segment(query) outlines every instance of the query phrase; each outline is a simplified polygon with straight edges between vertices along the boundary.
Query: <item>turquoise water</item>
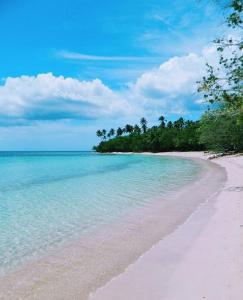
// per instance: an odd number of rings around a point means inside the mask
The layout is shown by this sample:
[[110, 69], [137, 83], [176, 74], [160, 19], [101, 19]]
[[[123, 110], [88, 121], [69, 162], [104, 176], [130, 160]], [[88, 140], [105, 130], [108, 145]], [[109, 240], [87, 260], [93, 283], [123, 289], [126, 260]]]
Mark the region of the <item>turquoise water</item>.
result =
[[90, 234], [104, 224], [108, 224], [137, 207], [149, 205], [155, 198], [165, 202], [167, 193], [193, 180], [200, 169], [198, 163], [187, 159], [142, 155], [108, 155], [85, 152], [1, 152], [0, 156], [0, 274], [4, 275], [8, 271], [23, 264], [27, 261], [35, 259], [45, 254], [50, 250], [66, 244], [86, 234]]

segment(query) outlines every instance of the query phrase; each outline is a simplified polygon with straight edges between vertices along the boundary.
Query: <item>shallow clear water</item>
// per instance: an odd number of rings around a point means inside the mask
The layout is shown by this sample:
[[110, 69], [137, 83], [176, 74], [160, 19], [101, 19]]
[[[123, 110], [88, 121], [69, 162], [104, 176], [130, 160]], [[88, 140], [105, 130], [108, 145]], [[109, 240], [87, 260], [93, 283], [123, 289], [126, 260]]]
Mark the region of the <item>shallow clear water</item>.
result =
[[88, 152], [24, 152], [20, 153], [12, 152], [1, 152], [0, 157], [0, 275], [4, 275], [8, 271], [28, 261], [37, 258], [51, 250], [66, 244], [73, 240], [86, 234], [90, 234], [104, 224], [108, 224], [135, 208], [151, 204], [154, 199], [166, 200], [166, 194], [195, 179], [200, 168], [197, 162], [185, 159], [169, 157], [141, 155], [107, 155]]

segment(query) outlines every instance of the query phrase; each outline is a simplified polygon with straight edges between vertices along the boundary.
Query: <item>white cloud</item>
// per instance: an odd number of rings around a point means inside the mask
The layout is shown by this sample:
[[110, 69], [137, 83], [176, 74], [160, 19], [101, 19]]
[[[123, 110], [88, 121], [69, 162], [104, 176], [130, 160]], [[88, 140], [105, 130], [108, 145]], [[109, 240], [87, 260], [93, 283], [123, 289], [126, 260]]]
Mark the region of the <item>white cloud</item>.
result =
[[184, 56], [179, 56], [173, 57], [160, 65], [158, 68], [145, 73], [137, 79], [134, 88], [142, 94], [156, 98], [156, 95], [161, 95], [168, 94], [172, 95], [192, 93], [196, 91], [196, 81], [202, 78], [205, 73], [205, 65], [206, 61], [214, 64], [215, 56], [215, 50], [214, 46], [209, 48], [204, 48], [201, 54], [190, 53]]
[[197, 101], [199, 96], [197, 93], [197, 81], [200, 80], [205, 73], [205, 66], [206, 62], [215, 65], [216, 63], [216, 51], [215, 47], [204, 47], [200, 54], [194, 53], [190, 53], [186, 55], [173, 57], [163, 63], [158, 67], [144, 73], [137, 79], [135, 83], [130, 86], [130, 98], [136, 99], [143, 106], [145, 110], [163, 111], [165, 113], [170, 113], [185, 114], [194, 110], [200, 110], [200, 105], [203, 105]]
[[119, 91], [111, 89], [103, 84], [101, 80], [97, 79], [89, 81], [83, 81], [73, 78], [66, 78], [62, 76], [55, 76], [51, 73], [41, 74], [34, 76], [7, 77], [0, 86], [0, 125], [20, 125], [25, 124], [33, 120], [50, 120], [99, 118], [135, 115], [142, 115], [162, 113], [167, 114], [185, 114], [191, 111], [199, 111], [202, 104], [198, 100], [198, 96], [196, 92], [196, 81], [201, 79], [205, 71], [205, 62], [216, 64], [216, 51], [214, 47], [204, 48], [200, 54], [192, 53], [182, 56], [173, 57], [163, 63], [157, 68], [147, 71], [140, 75], [134, 83]]
[[89, 55], [81, 53], [74, 52], [63, 50], [56, 53], [57, 57], [58, 57], [66, 59], [75, 60], [102, 61], [141, 61], [154, 59], [156, 59], [152, 57], [148, 57], [130, 56], [103, 56]]
[[135, 88], [147, 96], [152, 95], [162, 95], [166, 93], [170, 94], [187, 93], [195, 91], [195, 83], [196, 79], [200, 77], [203, 71], [203, 67], [202, 58], [196, 54], [192, 53], [186, 56], [178, 57], [174, 57], [159, 66], [159, 68], [143, 74], [137, 81], [135, 85]]
[[55, 76], [51, 73], [34, 76], [8, 77], [0, 88], [0, 115], [6, 117], [29, 119], [54, 119], [77, 118], [91, 118], [101, 116], [110, 116], [116, 114], [127, 113], [131, 109], [127, 102], [121, 99], [119, 96], [106, 86], [98, 79], [90, 81], [82, 81], [72, 78], [66, 78], [62, 76]]

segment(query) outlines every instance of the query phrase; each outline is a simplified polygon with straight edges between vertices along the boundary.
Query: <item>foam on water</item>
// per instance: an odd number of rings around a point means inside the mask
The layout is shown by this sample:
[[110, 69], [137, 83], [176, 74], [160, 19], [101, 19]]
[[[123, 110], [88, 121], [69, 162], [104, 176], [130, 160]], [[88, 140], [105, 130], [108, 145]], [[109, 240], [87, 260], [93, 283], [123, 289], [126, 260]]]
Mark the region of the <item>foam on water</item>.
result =
[[2, 275], [27, 261], [37, 259], [50, 250], [63, 246], [82, 236], [91, 234], [102, 226], [110, 223], [136, 208], [148, 205], [156, 198], [166, 202], [166, 194], [194, 180], [200, 169], [199, 164], [195, 161], [180, 158], [142, 155], [104, 155], [87, 152], [27, 152], [17, 153], [0, 153], [0, 274]]

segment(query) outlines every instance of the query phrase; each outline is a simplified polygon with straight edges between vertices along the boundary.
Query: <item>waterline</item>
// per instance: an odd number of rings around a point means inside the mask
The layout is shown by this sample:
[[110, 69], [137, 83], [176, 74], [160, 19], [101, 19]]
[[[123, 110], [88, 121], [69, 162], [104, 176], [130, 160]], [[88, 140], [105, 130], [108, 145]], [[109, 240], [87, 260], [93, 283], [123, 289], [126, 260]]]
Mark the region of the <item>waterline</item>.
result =
[[0, 223], [1, 229], [0, 242], [0, 271], [2, 276], [29, 261], [33, 261], [37, 259], [51, 251], [67, 245], [83, 236], [93, 234], [103, 226], [107, 226], [133, 210], [151, 205], [157, 199], [166, 200], [166, 194], [194, 180], [199, 173], [200, 168], [198, 162], [185, 159], [166, 157], [156, 157], [137, 155], [100, 155], [92, 153], [76, 153], [62, 152], [54, 153], [45, 152], [41, 153], [0, 154], [1, 175], [0, 180]]

